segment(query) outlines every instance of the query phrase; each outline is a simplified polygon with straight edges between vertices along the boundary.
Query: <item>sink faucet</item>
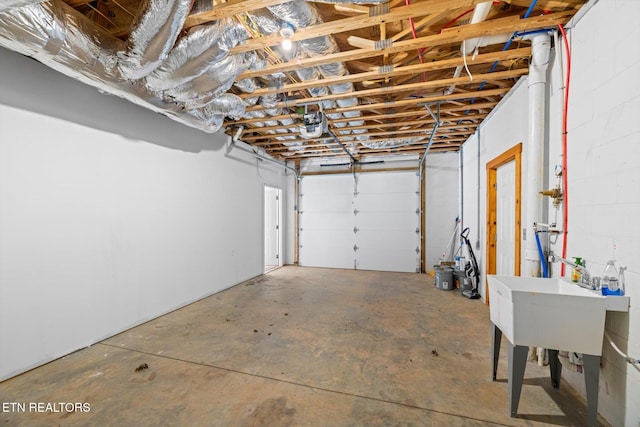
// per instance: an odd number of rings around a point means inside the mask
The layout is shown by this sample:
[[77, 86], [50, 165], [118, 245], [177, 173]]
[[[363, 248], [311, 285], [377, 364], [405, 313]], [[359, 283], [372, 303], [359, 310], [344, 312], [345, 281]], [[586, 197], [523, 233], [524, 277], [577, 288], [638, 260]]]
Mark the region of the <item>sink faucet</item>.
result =
[[592, 278], [590, 273], [586, 266], [580, 265], [559, 256], [551, 252], [549, 255], [549, 261], [553, 263], [554, 262], [560, 262], [565, 264], [577, 270], [581, 275], [578, 285], [585, 288], [593, 290], [596, 289], [596, 283], [598, 278], [594, 277]]

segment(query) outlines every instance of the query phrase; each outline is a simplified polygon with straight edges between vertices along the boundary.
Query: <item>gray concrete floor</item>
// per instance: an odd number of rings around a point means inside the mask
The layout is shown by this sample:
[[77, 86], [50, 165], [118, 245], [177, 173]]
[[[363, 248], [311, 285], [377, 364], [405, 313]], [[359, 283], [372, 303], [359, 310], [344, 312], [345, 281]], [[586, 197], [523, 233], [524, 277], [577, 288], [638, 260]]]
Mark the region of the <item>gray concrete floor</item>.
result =
[[[201, 426], [432, 426], [538, 425], [584, 426], [585, 405], [565, 383], [559, 390], [552, 389], [547, 369], [528, 362], [518, 418], [508, 417], [505, 341], [496, 383], [491, 380], [489, 309], [481, 301], [465, 299], [456, 292], [436, 290], [430, 276], [414, 274], [284, 267], [188, 306], [31, 371], [0, 383], [0, 402], [84, 402], [90, 404], [90, 412], [26, 413], [0, 413], [0, 425]], [[145, 363], [149, 368], [136, 370]]]

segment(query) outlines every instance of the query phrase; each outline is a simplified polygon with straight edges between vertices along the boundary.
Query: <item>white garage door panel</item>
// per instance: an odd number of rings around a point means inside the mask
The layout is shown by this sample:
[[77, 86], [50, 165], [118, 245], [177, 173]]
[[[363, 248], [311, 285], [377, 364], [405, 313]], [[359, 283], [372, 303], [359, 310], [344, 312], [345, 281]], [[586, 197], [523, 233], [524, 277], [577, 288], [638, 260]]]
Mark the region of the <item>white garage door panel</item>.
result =
[[361, 230], [357, 232], [356, 241], [356, 246], [364, 248], [371, 248], [383, 251], [409, 249], [414, 251], [419, 246], [415, 244], [416, 238], [415, 231], [407, 232], [376, 230]]
[[302, 192], [303, 194], [309, 192], [315, 194], [321, 193], [328, 194], [333, 194], [346, 191], [347, 192], [353, 192], [352, 188], [353, 188], [352, 184], [353, 178], [351, 175], [323, 175], [321, 176], [304, 176], [301, 182], [303, 187]]
[[[371, 270], [415, 272], [419, 255], [415, 249], [420, 246], [420, 236], [415, 232], [419, 225], [420, 216], [416, 212], [420, 203], [416, 191], [418, 187], [418, 178], [415, 172], [358, 173], [356, 185], [353, 175], [324, 175], [304, 177], [301, 184], [301, 203], [300, 264], [304, 266], [343, 268], [353, 268]], [[354, 245], [359, 247], [354, 253]], [[359, 230], [354, 233], [354, 226]]]
[[317, 177], [304, 177], [301, 183], [301, 190], [300, 209], [302, 213], [300, 217], [300, 246], [299, 259], [300, 265], [318, 267], [345, 268], [353, 269], [354, 256], [353, 251], [353, 189], [351, 176], [336, 175]]
[[352, 250], [354, 244], [353, 241], [353, 232], [348, 233], [343, 230], [321, 230], [305, 229], [300, 232], [300, 242], [305, 248], [308, 247], [319, 246], [316, 241], [322, 241], [322, 246], [326, 248], [338, 248], [343, 247]]
[[309, 230], [340, 230], [353, 232], [354, 223], [353, 222], [353, 214], [349, 215], [340, 214], [331, 212], [332, 213], [320, 212], [305, 212], [301, 215], [300, 226], [304, 231]]
[[[352, 238], [353, 232], [350, 234], [343, 231], [335, 230], [328, 231], [326, 230], [305, 230], [301, 233], [300, 242], [302, 246], [300, 249], [300, 264], [304, 266], [315, 267], [345, 268], [350, 269], [354, 269], [354, 255]], [[316, 242], [324, 242], [320, 245]]]
[[406, 272], [416, 272], [417, 255], [414, 251], [406, 250], [382, 251], [375, 249], [369, 249], [365, 248], [358, 250], [356, 254], [357, 258], [356, 265], [356, 269], [367, 270], [385, 271]]
[[363, 174], [359, 176], [358, 185], [358, 191], [362, 193], [382, 193], [411, 192], [415, 193], [418, 189], [418, 175], [414, 172], [396, 172], [394, 173], [375, 173]]
[[359, 229], [386, 230], [411, 231], [415, 231], [417, 226], [416, 219], [417, 215], [414, 213], [390, 212], [378, 212], [374, 213], [359, 213], [357, 223]]
[[304, 195], [301, 199], [301, 205], [305, 211], [316, 212], [332, 212], [351, 213], [353, 216], [352, 193], [345, 193], [341, 194], [337, 192], [335, 194], [327, 193], [310, 193], [314, 195], [310, 197]]
[[305, 249], [307, 260], [303, 260], [301, 256], [300, 261], [302, 266], [309, 267], [337, 268], [348, 269], [354, 269], [354, 258], [353, 251], [341, 253], [340, 251], [333, 250], [335, 251], [326, 252], [318, 248]]
[[365, 206], [374, 211], [387, 212], [415, 212], [418, 206], [418, 196], [414, 193], [364, 193], [360, 192], [355, 199], [355, 202], [359, 210], [363, 210], [359, 206]]
[[419, 198], [416, 192], [418, 188], [418, 177], [414, 172], [364, 174], [358, 181], [358, 194], [354, 201], [359, 212], [356, 219], [356, 225], [359, 229], [356, 238], [358, 249], [356, 253], [357, 269], [411, 272], [416, 272], [416, 261], [419, 256], [415, 251], [420, 245], [419, 235], [415, 232], [419, 225], [420, 216], [416, 212], [419, 206]]

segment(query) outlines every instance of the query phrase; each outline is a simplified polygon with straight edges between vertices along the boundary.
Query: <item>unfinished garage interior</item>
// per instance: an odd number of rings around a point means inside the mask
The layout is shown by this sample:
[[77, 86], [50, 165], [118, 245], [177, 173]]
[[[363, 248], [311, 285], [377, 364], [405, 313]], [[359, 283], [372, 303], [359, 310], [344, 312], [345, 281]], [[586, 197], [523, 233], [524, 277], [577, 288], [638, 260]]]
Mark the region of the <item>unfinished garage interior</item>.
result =
[[373, 425], [640, 426], [640, 311], [635, 303], [640, 294], [640, 3], [636, 0], [292, 0], [2, 0], [0, 10], [0, 425], [157, 425], [320, 426]]

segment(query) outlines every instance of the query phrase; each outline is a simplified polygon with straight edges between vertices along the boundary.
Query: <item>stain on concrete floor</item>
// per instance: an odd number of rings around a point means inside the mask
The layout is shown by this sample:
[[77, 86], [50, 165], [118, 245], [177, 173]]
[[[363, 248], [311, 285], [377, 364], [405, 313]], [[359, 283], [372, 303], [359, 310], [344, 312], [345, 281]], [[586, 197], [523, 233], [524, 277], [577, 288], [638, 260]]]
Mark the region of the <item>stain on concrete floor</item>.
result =
[[[285, 267], [190, 305], [0, 384], [0, 402], [82, 402], [90, 404], [90, 411], [0, 413], [0, 425], [111, 425], [310, 426], [380, 425], [407, 426], [483, 426], [488, 425], [533, 426], [544, 425], [583, 426], [585, 406], [565, 383], [560, 390], [552, 389], [547, 370], [528, 363], [518, 419], [508, 417], [506, 373], [506, 351], [502, 352], [497, 382], [491, 380], [489, 308], [480, 301], [471, 301], [454, 292], [436, 290], [431, 277], [414, 274]], [[145, 363], [149, 368], [135, 370]]]

